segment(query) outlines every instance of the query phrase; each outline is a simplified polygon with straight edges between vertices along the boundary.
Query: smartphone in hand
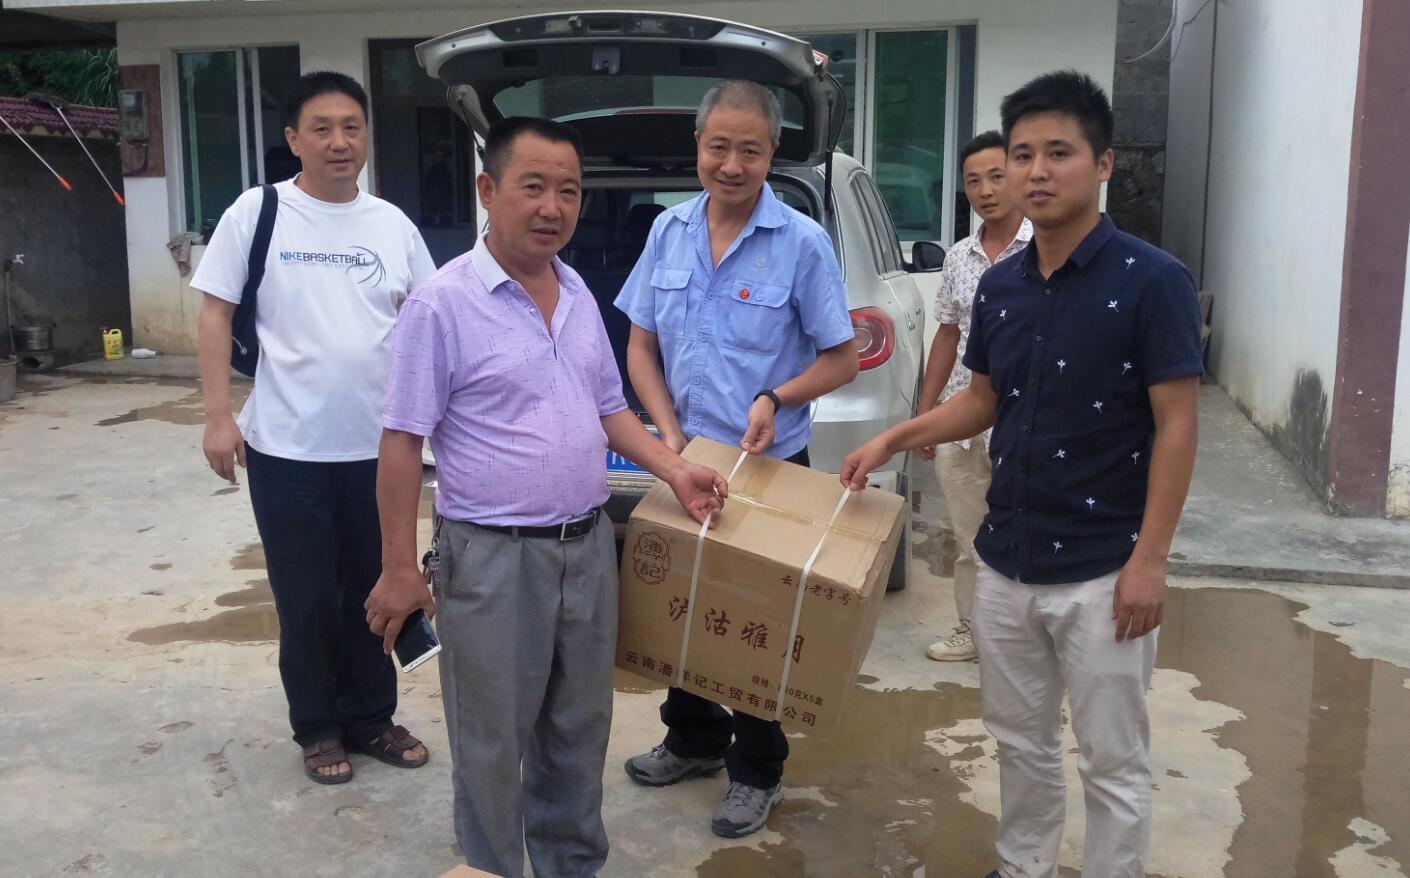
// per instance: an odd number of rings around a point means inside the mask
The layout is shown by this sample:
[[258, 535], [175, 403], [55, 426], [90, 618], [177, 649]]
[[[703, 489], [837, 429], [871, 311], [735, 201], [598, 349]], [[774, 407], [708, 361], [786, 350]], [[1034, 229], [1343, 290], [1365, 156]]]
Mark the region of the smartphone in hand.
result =
[[433, 626], [420, 608], [408, 615], [394, 645], [394, 652], [398, 664], [403, 672], [410, 672], [441, 652], [441, 646]]

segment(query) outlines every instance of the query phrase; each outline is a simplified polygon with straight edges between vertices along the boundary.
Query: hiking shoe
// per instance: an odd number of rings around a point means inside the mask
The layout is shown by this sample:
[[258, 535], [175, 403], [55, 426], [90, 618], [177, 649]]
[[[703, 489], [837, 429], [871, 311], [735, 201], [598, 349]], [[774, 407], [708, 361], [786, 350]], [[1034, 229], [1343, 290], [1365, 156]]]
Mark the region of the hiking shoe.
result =
[[726, 793], [717, 807], [712, 822], [712, 831], [718, 836], [728, 838], [739, 838], [750, 834], [763, 827], [771, 811], [782, 799], [781, 783], [770, 789], [762, 789], [731, 781]]
[[968, 621], [963, 621], [954, 628], [950, 638], [932, 643], [927, 650], [927, 655], [930, 659], [938, 661], [968, 661], [977, 658], [977, 651], [974, 645], [970, 628]]
[[624, 765], [627, 776], [637, 783], [653, 787], [670, 785], [694, 776], [711, 776], [726, 766], [723, 756], [705, 759], [680, 757], [670, 752], [663, 744], [655, 747], [648, 753], [629, 758]]

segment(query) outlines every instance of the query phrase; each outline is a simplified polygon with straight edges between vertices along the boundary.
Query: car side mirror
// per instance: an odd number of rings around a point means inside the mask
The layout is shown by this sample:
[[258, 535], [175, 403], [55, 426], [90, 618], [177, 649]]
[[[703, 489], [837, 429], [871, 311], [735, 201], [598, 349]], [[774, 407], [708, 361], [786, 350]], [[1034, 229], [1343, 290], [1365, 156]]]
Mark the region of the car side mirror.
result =
[[930, 241], [915, 241], [912, 247], [912, 256], [910, 268], [911, 272], [934, 272], [942, 269], [946, 255], [944, 249], [938, 244]]

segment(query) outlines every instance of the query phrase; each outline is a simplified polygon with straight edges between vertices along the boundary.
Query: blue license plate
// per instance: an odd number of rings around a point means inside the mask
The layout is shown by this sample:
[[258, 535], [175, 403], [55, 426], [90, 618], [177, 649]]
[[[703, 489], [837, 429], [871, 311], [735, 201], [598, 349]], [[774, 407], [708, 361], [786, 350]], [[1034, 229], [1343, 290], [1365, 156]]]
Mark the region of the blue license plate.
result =
[[[633, 473], [649, 475], [647, 470], [608, 448], [606, 455], [606, 467], [609, 473]], [[653, 425], [647, 425], [647, 430], [659, 439], [659, 431]]]
[[633, 473], [648, 474], [645, 469], [609, 449], [606, 455], [606, 464], [608, 472], [623, 473]]

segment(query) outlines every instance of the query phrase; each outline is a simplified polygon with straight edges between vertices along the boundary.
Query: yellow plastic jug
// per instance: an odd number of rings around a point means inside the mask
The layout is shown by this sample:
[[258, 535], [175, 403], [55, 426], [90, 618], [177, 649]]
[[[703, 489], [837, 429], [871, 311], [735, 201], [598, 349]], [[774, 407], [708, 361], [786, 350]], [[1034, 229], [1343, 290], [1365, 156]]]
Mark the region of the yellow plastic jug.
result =
[[110, 360], [120, 359], [124, 357], [123, 337], [120, 329], [115, 328], [111, 329], [104, 327], [101, 331], [105, 359]]

